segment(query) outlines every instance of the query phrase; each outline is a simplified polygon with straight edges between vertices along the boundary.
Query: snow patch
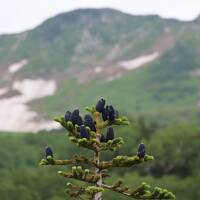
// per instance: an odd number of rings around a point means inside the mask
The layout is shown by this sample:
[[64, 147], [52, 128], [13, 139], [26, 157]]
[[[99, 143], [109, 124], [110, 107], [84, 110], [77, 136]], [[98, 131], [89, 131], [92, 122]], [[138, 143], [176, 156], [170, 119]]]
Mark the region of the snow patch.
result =
[[0, 96], [5, 95], [3, 94], [7, 93], [8, 89], [6, 88], [0, 88]]
[[143, 66], [143, 65], [153, 61], [159, 56], [159, 52], [155, 52], [153, 53], [148, 55], [144, 55], [136, 58], [132, 60], [124, 61], [119, 62], [118, 64], [122, 67], [127, 70], [132, 70], [140, 67]]
[[102, 68], [101, 66], [96, 66], [94, 70], [96, 74], [97, 73], [101, 73], [103, 69]]
[[11, 73], [15, 73], [16, 72], [29, 63], [30, 62], [26, 59], [24, 59], [19, 62], [13, 64], [8, 67], [8, 71]]
[[13, 89], [18, 91], [22, 94], [22, 98], [24, 102], [27, 102], [31, 100], [47, 96], [52, 95], [55, 93], [56, 89], [56, 85], [55, 81], [52, 80], [48, 81], [41, 79], [34, 80], [28, 79], [26, 79], [22, 81], [15, 81], [13, 84]]
[[56, 85], [55, 81], [51, 80], [46, 80], [38, 79], [36, 80], [26, 79], [22, 81], [17, 81], [13, 83], [13, 88], [22, 94], [9, 98], [5, 98], [0, 100], [0, 131], [21, 132], [37, 132], [41, 130], [48, 130], [60, 128], [58, 124], [50, 121], [43, 120], [35, 121], [39, 117], [37, 113], [31, 110], [26, 104], [32, 100], [54, 94], [56, 90]]

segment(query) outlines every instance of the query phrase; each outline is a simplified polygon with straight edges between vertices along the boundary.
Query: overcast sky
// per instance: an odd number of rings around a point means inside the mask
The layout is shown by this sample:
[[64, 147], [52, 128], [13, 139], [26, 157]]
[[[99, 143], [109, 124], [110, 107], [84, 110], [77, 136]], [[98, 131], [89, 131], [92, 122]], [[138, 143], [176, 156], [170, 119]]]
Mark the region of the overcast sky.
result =
[[168, 18], [175, 18], [183, 20], [192, 20], [200, 14], [200, 0], [0, 0], [0, 34], [5, 33], [10, 33], [19, 32], [35, 27], [46, 19], [62, 12], [65, 12], [73, 9], [91, 7], [99, 8], [102, 7], [108, 7], [113, 8], [127, 12], [133, 14], [157, 14], [163, 17]]

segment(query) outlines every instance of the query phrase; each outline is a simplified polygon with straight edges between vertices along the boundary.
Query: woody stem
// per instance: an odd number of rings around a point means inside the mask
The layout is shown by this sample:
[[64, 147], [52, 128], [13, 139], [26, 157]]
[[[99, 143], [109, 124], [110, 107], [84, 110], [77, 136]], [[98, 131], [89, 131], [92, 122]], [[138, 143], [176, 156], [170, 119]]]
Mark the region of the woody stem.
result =
[[[96, 129], [96, 139], [99, 143], [100, 141], [101, 134], [100, 119], [100, 114], [99, 112], [95, 112]], [[102, 182], [102, 175], [100, 169], [97, 167], [95, 167], [95, 173], [97, 176], [98, 174], [100, 178], [99, 179], [96, 184], [96, 186], [100, 186], [101, 188]], [[99, 166], [100, 160], [100, 153], [98, 150], [96, 153], [95, 151], [94, 160], [96, 160], [97, 164], [97, 166]], [[93, 198], [93, 200], [102, 200], [102, 192], [98, 192], [100, 193], [96, 193]]]

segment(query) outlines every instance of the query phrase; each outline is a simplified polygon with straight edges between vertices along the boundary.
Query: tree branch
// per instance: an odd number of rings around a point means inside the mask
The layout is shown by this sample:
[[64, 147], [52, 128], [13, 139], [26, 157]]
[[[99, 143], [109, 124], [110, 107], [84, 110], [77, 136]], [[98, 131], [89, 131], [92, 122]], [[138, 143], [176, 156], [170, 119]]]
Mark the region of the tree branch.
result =
[[118, 191], [112, 186], [106, 185], [107, 184], [102, 184], [102, 187], [106, 189], [113, 190], [111, 191], [117, 192], [126, 196], [130, 198], [134, 198], [130, 196], [132, 195], [131, 194], [126, 192]]

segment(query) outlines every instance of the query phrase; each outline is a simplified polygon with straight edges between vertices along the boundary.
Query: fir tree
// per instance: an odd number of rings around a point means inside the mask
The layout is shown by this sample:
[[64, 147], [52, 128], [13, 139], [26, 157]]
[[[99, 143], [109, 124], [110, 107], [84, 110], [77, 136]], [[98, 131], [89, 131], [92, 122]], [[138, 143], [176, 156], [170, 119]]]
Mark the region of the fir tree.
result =
[[[91, 114], [87, 114], [83, 119], [80, 115], [78, 108], [71, 112], [67, 111], [65, 115], [60, 117], [56, 117], [55, 121], [59, 122], [63, 127], [67, 129], [69, 140], [79, 146], [90, 150], [94, 152], [94, 157], [88, 158], [83, 155], [74, 155], [74, 157], [68, 160], [57, 160], [53, 154], [53, 150], [49, 147], [46, 148], [46, 159], [42, 159], [40, 163], [42, 165], [71, 165], [72, 167], [70, 172], [58, 171], [59, 174], [68, 179], [75, 179], [87, 183], [86, 186], [72, 184], [68, 182], [66, 192], [72, 197], [80, 199], [102, 200], [104, 190], [110, 190], [134, 199], [175, 199], [175, 195], [168, 191], [168, 190], [157, 187], [152, 189], [147, 183], [143, 183], [136, 188], [132, 188], [124, 184], [123, 180], [118, 180], [111, 185], [106, 184], [106, 177], [109, 177], [108, 170], [119, 167], [131, 167], [154, 159], [153, 156], [147, 155], [145, 150], [145, 146], [143, 143], [139, 144], [138, 151], [134, 156], [125, 156], [119, 155], [108, 161], [101, 160], [101, 154], [105, 151], [116, 151], [124, 143], [122, 137], [115, 137], [113, 126], [128, 125], [129, 123], [128, 119], [124, 116], [120, 117], [118, 111], [111, 105], [107, 105], [103, 98], [97, 102], [96, 106], [87, 107], [86, 110]], [[87, 169], [83, 167], [87, 165]]]

